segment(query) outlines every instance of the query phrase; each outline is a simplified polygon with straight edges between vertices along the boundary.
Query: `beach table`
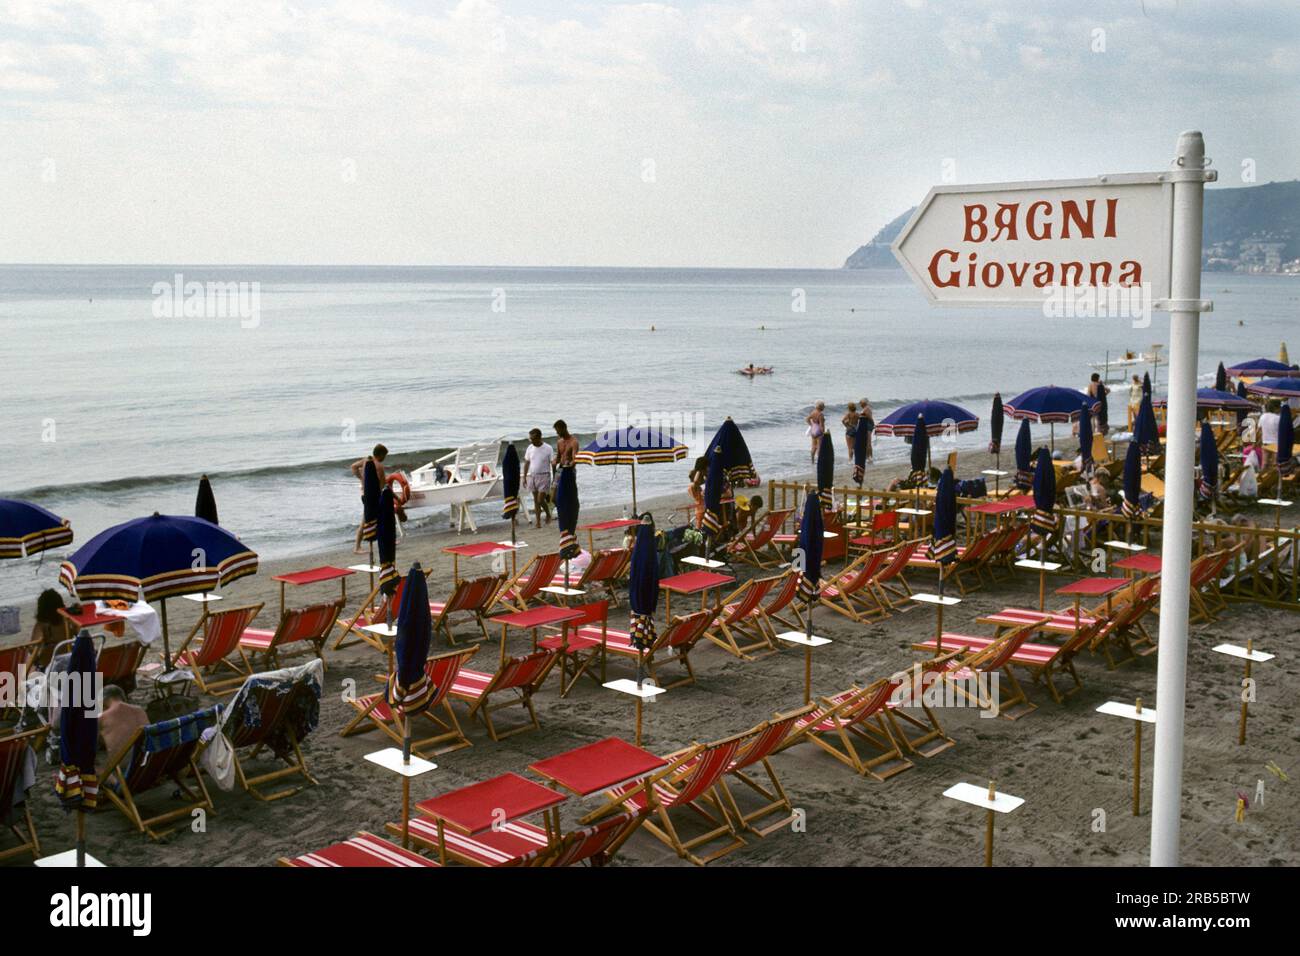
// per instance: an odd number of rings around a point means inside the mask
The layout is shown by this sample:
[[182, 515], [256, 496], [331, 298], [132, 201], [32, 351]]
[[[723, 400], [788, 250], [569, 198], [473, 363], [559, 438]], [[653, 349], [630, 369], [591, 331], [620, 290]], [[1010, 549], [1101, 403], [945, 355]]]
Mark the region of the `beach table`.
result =
[[421, 814], [434, 820], [437, 826], [439, 861], [445, 864], [449, 855], [471, 865], [476, 862], [446, 848], [445, 827], [467, 836], [476, 836], [500, 826], [537, 813], [543, 814], [549, 844], [553, 844], [559, 833], [558, 805], [567, 800], [567, 795], [513, 773], [505, 774], [417, 803], [416, 808]]
[[965, 782], [954, 785], [943, 793], [944, 797], [987, 810], [985, 850], [985, 867], [992, 867], [995, 813], [1011, 813], [1026, 802], [1023, 798], [996, 791], [993, 781], [990, 781], [986, 789]]
[[651, 702], [658, 696], [667, 692], [666, 688], [659, 687], [648, 675], [639, 683], [635, 679], [623, 678], [602, 684], [602, 688], [611, 690], [631, 696], [636, 699], [635, 736], [636, 746], [640, 746], [642, 739], [643, 711], [645, 703]]
[[[1010, 498], [1000, 500], [984, 502], [977, 505], [968, 506], [965, 510], [967, 516], [978, 515], [978, 533], [982, 534], [986, 530], [988, 519], [993, 518], [995, 527], [1000, 527], [1008, 517], [1017, 515], [1028, 507], [1032, 507], [1032, 499], [1028, 506], [1019, 498]], [[967, 521], [967, 538], [969, 543], [971, 536], [977, 530], [974, 526], [976, 522]]]
[[1257, 503], [1261, 505], [1274, 506], [1276, 510], [1275, 513], [1275, 530], [1280, 529], [1280, 517], [1282, 509], [1292, 505], [1294, 501], [1278, 498], [1258, 498]]
[[700, 570], [676, 575], [659, 580], [659, 588], [665, 592], [665, 615], [671, 622], [671, 598], [674, 593], [684, 595], [699, 593], [701, 597], [700, 609], [705, 610], [708, 591], [736, 582], [736, 577], [712, 571]]
[[810, 635], [803, 631], [790, 630], [776, 635], [777, 640], [803, 646], [805, 654], [805, 685], [804, 704], [811, 703], [811, 674], [812, 652], [813, 648], [834, 643], [831, 639], [816, 635]]
[[1080, 604], [1083, 596], [1106, 597], [1107, 617], [1112, 613], [1112, 600], [1115, 592], [1128, 586], [1132, 581], [1126, 577], [1117, 578], [1111, 577], [1087, 577], [1075, 581], [1056, 589], [1055, 593], [1074, 597], [1074, 616], [1077, 623], [1080, 613]]
[[589, 552], [594, 555], [595, 551], [594, 544], [594, 533], [598, 531], [607, 531], [618, 530], [639, 525], [641, 520], [634, 518], [619, 518], [580, 526], [575, 530], [588, 532], [589, 541]]
[[995, 487], [994, 496], [1000, 495], [1000, 482], [1001, 478], [1009, 476], [1011, 472], [996, 468], [994, 469], [985, 469], [981, 470], [981, 474], [988, 477], [993, 477], [995, 481]]
[[[1212, 650], [1217, 653], [1244, 660], [1245, 664], [1243, 687], [1250, 685], [1252, 663], [1262, 663], [1274, 659], [1275, 655], [1265, 652], [1261, 652], [1253, 649], [1253, 639], [1248, 639], [1245, 647], [1229, 644], [1222, 644], [1215, 646]], [[1239, 746], [1245, 743], [1247, 721], [1248, 717], [1248, 695], [1243, 692], [1242, 697], [1238, 742]]]
[[438, 769], [436, 764], [413, 754], [406, 754], [402, 747], [390, 747], [364, 755], [364, 759], [374, 764], [397, 774], [402, 779], [402, 847], [409, 850], [410, 786], [410, 779]]
[[96, 609], [95, 601], [82, 606], [81, 612], [75, 614], [67, 608], [59, 608], [58, 613], [64, 619], [65, 633], [65, 638], [71, 641], [80, 630], [111, 625], [123, 626], [125, 622], [123, 617], [114, 615], [105, 614]]
[[441, 548], [443, 554], [449, 554], [453, 556], [453, 575], [455, 584], [459, 584], [459, 561], [461, 557], [474, 558], [483, 557], [505, 552], [515, 552], [520, 545], [513, 545], [507, 542], [485, 541], [473, 543], [461, 544]]
[[583, 617], [583, 611], [560, 606], [543, 605], [526, 610], [507, 613], [488, 618], [490, 622], [501, 624], [501, 652], [500, 659], [503, 666], [506, 659], [506, 646], [509, 629], [528, 630], [533, 631], [533, 649], [536, 650], [539, 630], [544, 627], [561, 626], [563, 637], [560, 662], [563, 688], [563, 678], [566, 673], [568, 622]]
[[357, 572], [350, 568], [340, 568], [332, 566], [322, 566], [281, 575], [272, 576], [272, 580], [280, 583], [280, 616], [284, 615], [286, 599], [286, 586], [291, 585], [297, 587], [337, 580], [340, 582], [342, 603], [346, 607], [346, 579]]
[[1043, 612], [1045, 605], [1045, 578], [1047, 573], [1053, 573], [1059, 570], [1063, 565], [1059, 563], [1034, 559], [1025, 558], [1016, 561], [1014, 566], [1028, 570], [1035, 570], [1039, 572], [1040, 582], [1040, 605], [1039, 610]]
[[936, 643], [935, 657], [939, 657], [943, 650], [942, 644], [943, 612], [945, 607], [959, 605], [963, 599], [954, 596], [929, 593], [912, 593], [908, 598], [914, 602], [930, 604], [936, 608], [936, 627], [935, 631]]
[[667, 765], [667, 761], [650, 752], [616, 737], [610, 737], [530, 764], [528, 769], [544, 779], [554, 787], [562, 789], [582, 799], [588, 799], [615, 788], [639, 781]]
[[1124, 571], [1131, 576], [1133, 572], [1144, 574], [1160, 573], [1162, 566], [1162, 559], [1160, 555], [1148, 553], [1139, 553], [1115, 562], [1112, 566]]
[[1134, 765], [1132, 811], [1134, 817], [1140, 814], [1141, 761], [1142, 749], [1142, 723], [1156, 723], [1157, 715], [1155, 709], [1144, 709], [1140, 697], [1133, 706], [1116, 701], [1108, 701], [1096, 708], [1097, 712], [1134, 721], [1135, 731]]

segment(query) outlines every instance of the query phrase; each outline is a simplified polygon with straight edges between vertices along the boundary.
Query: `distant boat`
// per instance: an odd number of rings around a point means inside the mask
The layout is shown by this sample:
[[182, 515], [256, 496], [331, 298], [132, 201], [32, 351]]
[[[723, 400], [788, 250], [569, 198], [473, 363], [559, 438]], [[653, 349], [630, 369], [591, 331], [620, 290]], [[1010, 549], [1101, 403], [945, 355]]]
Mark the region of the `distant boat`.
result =
[[735, 370], [737, 373], [751, 378], [758, 375], [768, 375], [773, 374], [774, 368], [770, 366], [766, 367], [756, 367], [740, 369]]

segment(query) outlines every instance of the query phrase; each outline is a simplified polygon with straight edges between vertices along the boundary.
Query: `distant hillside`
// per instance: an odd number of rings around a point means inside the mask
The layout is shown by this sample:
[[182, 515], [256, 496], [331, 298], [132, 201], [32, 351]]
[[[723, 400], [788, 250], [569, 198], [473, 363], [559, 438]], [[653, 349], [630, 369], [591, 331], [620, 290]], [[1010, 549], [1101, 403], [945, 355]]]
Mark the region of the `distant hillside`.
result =
[[[1204, 224], [1204, 265], [1207, 270], [1261, 273], [1300, 272], [1300, 181], [1287, 181], [1247, 187], [1206, 189]], [[889, 248], [914, 211], [914, 206], [882, 228], [869, 243], [858, 248], [843, 264], [846, 269], [890, 268], [898, 265]]]

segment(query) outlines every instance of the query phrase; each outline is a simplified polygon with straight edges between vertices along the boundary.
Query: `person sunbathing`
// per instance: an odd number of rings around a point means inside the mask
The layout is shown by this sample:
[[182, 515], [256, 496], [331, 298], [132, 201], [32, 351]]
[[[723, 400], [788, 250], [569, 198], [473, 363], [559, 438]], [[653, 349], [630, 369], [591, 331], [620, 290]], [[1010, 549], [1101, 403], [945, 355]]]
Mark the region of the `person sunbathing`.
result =
[[[149, 719], [145, 709], [128, 702], [124, 691], [116, 685], [109, 684], [103, 690], [100, 701], [101, 711], [98, 723], [99, 736], [108, 759], [116, 755], [131, 738], [137, 730], [149, 724]], [[104, 768], [101, 764], [97, 771], [102, 774]], [[124, 772], [130, 769], [129, 764], [124, 767]]]

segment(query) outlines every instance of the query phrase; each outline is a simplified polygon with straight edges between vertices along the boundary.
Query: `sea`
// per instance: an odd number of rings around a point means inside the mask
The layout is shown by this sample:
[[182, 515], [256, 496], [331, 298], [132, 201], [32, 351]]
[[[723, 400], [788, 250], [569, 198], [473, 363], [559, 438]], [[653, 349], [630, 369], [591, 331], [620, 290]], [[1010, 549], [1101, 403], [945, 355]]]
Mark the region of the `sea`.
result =
[[[815, 401], [824, 400], [842, 471], [848, 470], [840, 418], [847, 402], [869, 398], [878, 421], [904, 402], [928, 398], [955, 401], [981, 418], [979, 431], [958, 437], [956, 448], [985, 446], [991, 397], [1049, 383], [1085, 388], [1092, 364], [1168, 342], [1168, 317], [1157, 313], [1145, 328], [1126, 317], [1046, 318], [1034, 312], [934, 308], [899, 271], [592, 268], [0, 265], [0, 360], [5, 370], [0, 408], [0, 496], [31, 500], [71, 519], [79, 543], [117, 522], [153, 513], [192, 513], [198, 477], [211, 477], [222, 521], [265, 559], [285, 558], [349, 542], [360, 517], [359, 489], [347, 466], [380, 442], [391, 450], [390, 466], [415, 467], [469, 441], [518, 439], [561, 418], [586, 442], [599, 428], [623, 422], [660, 425], [691, 445], [688, 460], [637, 468], [638, 498], [685, 492], [691, 463], [727, 415], [739, 424], [763, 478], [809, 473], [805, 418]], [[1200, 371], [1208, 382], [1217, 364], [1276, 354], [1289, 333], [1299, 348], [1300, 284], [1295, 278], [1206, 274], [1203, 292], [1216, 306], [1201, 322]], [[585, 506], [616, 504], [631, 498], [627, 467], [580, 468], [580, 499]], [[905, 460], [909, 448], [899, 439], [878, 437], [877, 463]], [[476, 506], [485, 527], [499, 521], [499, 503]], [[735, 371], [750, 364], [772, 367], [772, 374], [749, 379]], [[446, 513], [414, 519], [445, 528]], [[1116, 393], [1111, 412], [1123, 416], [1124, 395]], [[1165, 378], [1162, 364], [1153, 370], [1159, 394]]]

